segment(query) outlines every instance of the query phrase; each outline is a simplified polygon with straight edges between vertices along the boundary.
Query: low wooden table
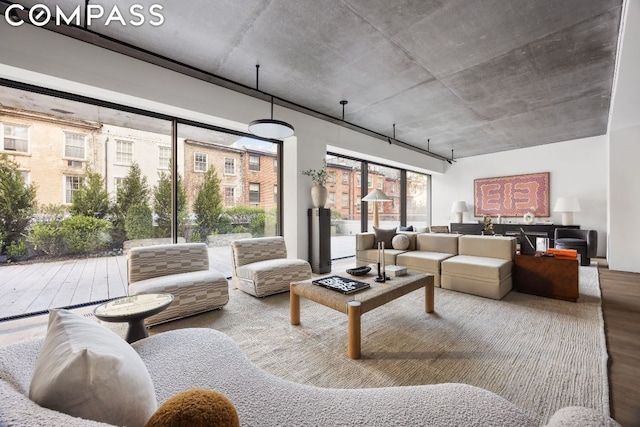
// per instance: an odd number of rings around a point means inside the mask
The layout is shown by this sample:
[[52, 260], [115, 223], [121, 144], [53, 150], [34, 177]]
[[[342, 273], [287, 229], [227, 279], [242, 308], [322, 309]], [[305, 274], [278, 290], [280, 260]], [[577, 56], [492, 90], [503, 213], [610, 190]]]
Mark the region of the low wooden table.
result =
[[[409, 272], [406, 276], [395, 277], [384, 283], [378, 283], [374, 281], [375, 275], [371, 274], [364, 276], [352, 277], [357, 280], [369, 283], [371, 287], [365, 290], [348, 295], [313, 284], [312, 279], [298, 282], [292, 282], [290, 286], [290, 321], [292, 325], [300, 325], [300, 296], [348, 315], [348, 356], [353, 359], [359, 359], [361, 355], [361, 315], [404, 295], [423, 287], [425, 288], [425, 313], [432, 313], [434, 309], [434, 275]], [[340, 276], [351, 278], [349, 274], [345, 273]]]
[[525, 255], [517, 254], [515, 258], [514, 273], [514, 284], [518, 292], [527, 293], [541, 296], [569, 301], [576, 302], [579, 295], [578, 288], [578, 271], [579, 261], [576, 259], [567, 259], [544, 256]]
[[94, 309], [94, 315], [99, 319], [108, 322], [126, 322], [129, 324], [126, 336], [126, 342], [132, 343], [148, 336], [147, 330], [144, 325], [144, 319], [160, 312], [167, 308], [172, 302], [174, 298], [173, 295], [165, 293], [159, 293], [157, 294], [140, 294], [119, 298], [100, 305]]

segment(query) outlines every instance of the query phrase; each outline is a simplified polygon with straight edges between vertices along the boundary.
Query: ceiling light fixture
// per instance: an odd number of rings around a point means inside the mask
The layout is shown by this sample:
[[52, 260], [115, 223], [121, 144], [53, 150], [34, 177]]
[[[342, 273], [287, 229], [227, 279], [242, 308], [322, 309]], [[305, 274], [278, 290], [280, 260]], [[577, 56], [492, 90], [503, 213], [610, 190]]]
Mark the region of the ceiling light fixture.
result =
[[[278, 139], [286, 138], [294, 135], [294, 130], [293, 126], [283, 121], [273, 119], [273, 111], [274, 107], [273, 96], [271, 96], [271, 119], [261, 119], [252, 121], [249, 125], [249, 131], [254, 135], [265, 138]], [[259, 66], [257, 63], [256, 68], [256, 90], [258, 90], [259, 76]]]
[[341, 100], [340, 103], [342, 106], [342, 121], [344, 121], [345, 117], [345, 105], [349, 103], [348, 102], [347, 100]]
[[447, 159], [447, 161], [450, 165], [451, 164], [455, 162], [457, 161], [455, 160], [454, 159], [454, 149], [452, 149], [451, 152], [451, 159]]

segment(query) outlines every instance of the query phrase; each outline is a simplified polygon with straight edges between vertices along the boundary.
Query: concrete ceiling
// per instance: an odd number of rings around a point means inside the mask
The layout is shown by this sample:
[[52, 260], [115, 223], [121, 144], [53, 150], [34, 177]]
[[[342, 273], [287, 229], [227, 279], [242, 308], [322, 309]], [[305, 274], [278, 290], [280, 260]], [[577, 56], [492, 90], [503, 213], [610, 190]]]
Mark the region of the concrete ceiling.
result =
[[[464, 157], [606, 134], [623, 0], [322, 0], [196, 0], [161, 2], [147, 0], [136, 2], [147, 6], [162, 3], [165, 22], [160, 26], [92, 26], [92, 31], [251, 88], [256, 88], [255, 64], [260, 64], [260, 90], [338, 120], [343, 116], [340, 100], [347, 100], [344, 121], [390, 137], [396, 124], [396, 139], [446, 157]], [[67, 8], [76, 7], [78, 1], [65, 0], [55, 2]], [[90, 1], [111, 8], [117, 1]]]

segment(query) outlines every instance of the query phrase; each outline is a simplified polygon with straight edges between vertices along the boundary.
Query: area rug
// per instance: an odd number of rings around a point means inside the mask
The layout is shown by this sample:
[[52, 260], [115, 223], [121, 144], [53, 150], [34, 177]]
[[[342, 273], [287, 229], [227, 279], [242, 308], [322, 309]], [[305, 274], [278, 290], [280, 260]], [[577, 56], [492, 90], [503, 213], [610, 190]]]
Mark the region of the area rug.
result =
[[580, 267], [580, 298], [576, 304], [512, 291], [502, 300], [498, 301], [439, 288], [435, 289], [435, 313], [424, 313], [424, 291], [418, 290], [362, 316], [362, 360], [352, 360], [347, 357], [347, 316], [304, 299], [301, 300], [301, 326], [292, 326], [289, 322], [289, 293], [259, 299], [234, 289], [230, 290], [230, 302], [223, 309], [155, 327], [151, 331], [156, 334], [165, 330], [190, 327], [214, 328], [230, 335], [256, 364], [279, 377], [306, 384], [333, 388], [377, 387], [445, 383], [466, 383], [490, 390], [517, 405], [543, 425], [557, 409], [567, 406], [587, 406], [609, 415], [607, 358], [597, 266]]

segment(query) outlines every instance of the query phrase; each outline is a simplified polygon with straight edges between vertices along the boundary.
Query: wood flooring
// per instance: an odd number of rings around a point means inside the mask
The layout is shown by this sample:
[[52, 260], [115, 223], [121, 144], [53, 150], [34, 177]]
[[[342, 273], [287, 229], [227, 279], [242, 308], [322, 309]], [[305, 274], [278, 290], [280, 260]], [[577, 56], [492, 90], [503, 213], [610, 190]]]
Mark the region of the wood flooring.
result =
[[624, 427], [640, 427], [640, 274], [613, 271], [600, 264], [599, 268], [603, 305], [603, 312], [605, 323], [605, 331], [609, 356], [609, 373], [611, 412], [613, 418]]

